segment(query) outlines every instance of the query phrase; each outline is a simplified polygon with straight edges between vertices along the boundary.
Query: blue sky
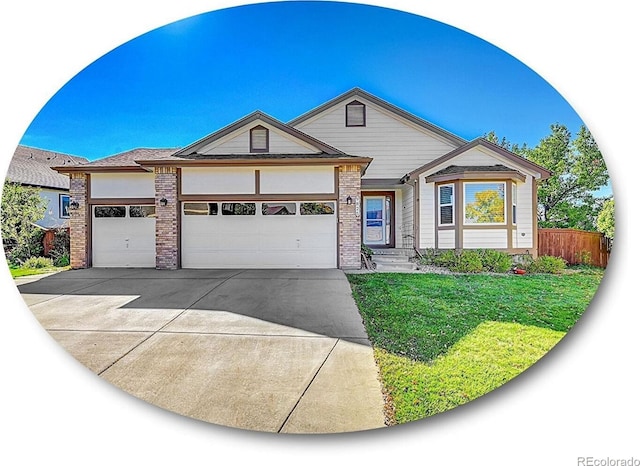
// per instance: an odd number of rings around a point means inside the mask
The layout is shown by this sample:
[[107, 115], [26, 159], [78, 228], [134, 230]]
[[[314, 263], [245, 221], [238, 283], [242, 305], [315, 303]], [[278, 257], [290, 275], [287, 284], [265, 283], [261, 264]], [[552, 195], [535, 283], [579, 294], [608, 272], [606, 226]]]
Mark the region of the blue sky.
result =
[[374, 6], [326, 2], [282, 2], [235, 7], [199, 15], [162, 27], [129, 41], [88, 65], [51, 98], [31, 123], [21, 140], [22, 144], [95, 159], [137, 147], [182, 147], [258, 109], [285, 122], [353, 87], [360, 87], [464, 138], [472, 139], [492, 130], [514, 143], [534, 145], [549, 132], [552, 122], [564, 123], [574, 134], [583, 122], [569, 104], [542, 78], [518, 60], [481, 39], [460, 30], [417, 15]]

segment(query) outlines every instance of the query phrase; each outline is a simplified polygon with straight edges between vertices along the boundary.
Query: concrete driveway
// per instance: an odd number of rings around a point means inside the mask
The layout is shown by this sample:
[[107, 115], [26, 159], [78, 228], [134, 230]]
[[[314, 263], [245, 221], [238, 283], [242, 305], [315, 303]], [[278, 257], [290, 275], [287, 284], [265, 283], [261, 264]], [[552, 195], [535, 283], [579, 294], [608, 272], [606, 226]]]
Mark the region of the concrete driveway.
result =
[[221, 425], [260, 431], [290, 433], [327, 433], [357, 431], [384, 427], [383, 399], [372, 351], [344, 273], [338, 270], [190, 270], [162, 271], [150, 269], [88, 269], [64, 272], [41, 278], [16, 280], [23, 298], [43, 327], [72, 355], [99, 376], [127, 392], [152, 404], [183, 415]]

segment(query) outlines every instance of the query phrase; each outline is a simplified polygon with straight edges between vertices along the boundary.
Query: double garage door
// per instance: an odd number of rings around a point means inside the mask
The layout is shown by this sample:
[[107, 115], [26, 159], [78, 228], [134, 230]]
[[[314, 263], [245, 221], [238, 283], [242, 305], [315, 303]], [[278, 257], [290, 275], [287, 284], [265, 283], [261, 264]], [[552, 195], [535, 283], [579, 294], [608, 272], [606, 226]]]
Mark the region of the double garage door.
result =
[[319, 202], [288, 201], [284, 202], [187, 202], [182, 204], [182, 267], [187, 268], [335, 268], [337, 264], [337, 230], [335, 208], [335, 201]]
[[[337, 268], [337, 231], [335, 201], [237, 202], [218, 201], [214, 202], [184, 202], [181, 207], [181, 259], [183, 268]], [[94, 267], [155, 267], [155, 206], [92, 206], [92, 258]]]

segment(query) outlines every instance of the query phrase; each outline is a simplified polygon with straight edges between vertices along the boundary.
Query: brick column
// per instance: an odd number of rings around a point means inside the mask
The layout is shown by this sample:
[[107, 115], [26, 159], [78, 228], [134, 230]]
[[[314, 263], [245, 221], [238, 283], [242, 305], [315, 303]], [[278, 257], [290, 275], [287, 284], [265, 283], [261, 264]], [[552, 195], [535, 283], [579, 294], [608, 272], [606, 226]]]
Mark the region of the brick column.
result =
[[[176, 167], [155, 167], [155, 187], [156, 193], [155, 197], [156, 211], [156, 269], [177, 269], [179, 249], [178, 236], [179, 219], [178, 214], [179, 210], [178, 201], [178, 175]], [[160, 199], [167, 199], [167, 206], [161, 205]]]
[[70, 217], [69, 221], [70, 233], [70, 264], [72, 269], [83, 269], [89, 267], [89, 237], [88, 216], [90, 212], [88, 204], [88, 188], [89, 178], [86, 173], [76, 173], [72, 172], [70, 175], [70, 202], [78, 202], [78, 207], [76, 210], [70, 209]]
[[[360, 202], [361, 180], [361, 167], [358, 165], [344, 165], [339, 167], [339, 174], [338, 178], [339, 184], [338, 195], [339, 213], [338, 217], [339, 229], [339, 268], [344, 269], [361, 269], [361, 264], [360, 252], [361, 250], [361, 222], [362, 208], [360, 205], [360, 212], [356, 215], [356, 208]], [[353, 204], [347, 205], [347, 199], [350, 195]]]

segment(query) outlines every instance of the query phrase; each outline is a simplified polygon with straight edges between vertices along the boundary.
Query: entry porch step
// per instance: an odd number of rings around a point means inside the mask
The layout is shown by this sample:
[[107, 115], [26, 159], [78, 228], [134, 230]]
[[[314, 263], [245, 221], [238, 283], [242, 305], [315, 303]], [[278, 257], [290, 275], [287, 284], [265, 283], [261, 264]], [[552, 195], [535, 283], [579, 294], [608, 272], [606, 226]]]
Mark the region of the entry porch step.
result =
[[381, 272], [399, 272], [416, 270], [416, 264], [410, 261], [410, 258], [413, 252], [411, 249], [373, 249], [372, 261], [376, 264], [376, 271]]

